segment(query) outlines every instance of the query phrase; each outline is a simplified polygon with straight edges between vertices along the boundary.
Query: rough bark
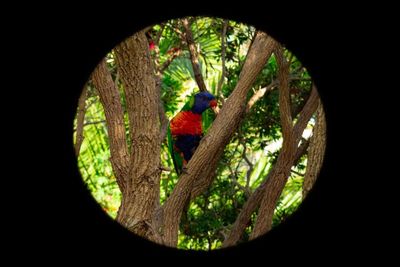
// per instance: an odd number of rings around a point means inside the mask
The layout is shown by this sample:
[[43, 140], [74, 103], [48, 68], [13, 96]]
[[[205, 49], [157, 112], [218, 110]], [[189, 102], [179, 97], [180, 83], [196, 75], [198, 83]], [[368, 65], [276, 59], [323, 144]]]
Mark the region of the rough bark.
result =
[[152, 214], [159, 201], [158, 193], [160, 178], [160, 142], [159, 101], [153, 67], [150, 57], [147, 40], [143, 31], [141, 31], [124, 41], [115, 48], [116, 59], [121, 81], [123, 85], [127, 102], [127, 110], [129, 118], [130, 137], [132, 142], [131, 147], [129, 177], [127, 184], [127, 189], [122, 198], [122, 203], [117, 216], [117, 221], [136, 234], [154, 241], [156, 241], [156, 234], [152, 226]]
[[266, 182], [266, 187], [263, 192], [263, 196], [254, 228], [250, 236], [250, 240], [256, 238], [268, 232], [272, 226], [272, 220], [277, 201], [280, 196], [290, 174], [290, 170], [293, 165], [295, 153], [302, 134], [309, 120], [316, 109], [318, 104], [318, 95], [315, 86], [313, 86], [310, 96], [300, 115], [298, 120], [292, 131], [287, 138], [283, 140], [282, 151], [278, 157], [278, 163], [275, 168], [271, 171], [272, 173], [270, 177]]
[[313, 129], [313, 135], [311, 138], [310, 145], [307, 158], [307, 163], [306, 172], [304, 178], [303, 188], [302, 195], [303, 199], [305, 198], [313, 186], [316, 180], [322, 166], [323, 161], [325, 152], [326, 138], [326, 124], [324, 112], [323, 107], [321, 101], [319, 101], [319, 106], [316, 113], [316, 121], [315, 125]]
[[119, 186], [122, 192], [124, 193], [126, 188], [126, 182], [128, 178], [129, 170], [129, 154], [127, 145], [123, 113], [119, 92], [112, 79], [112, 76], [107, 68], [104, 58], [98, 65], [92, 74], [92, 80], [93, 84], [99, 93], [100, 100], [103, 106], [105, 114], [111, 156], [110, 161]]
[[181, 20], [185, 30], [185, 37], [189, 50], [190, 54], [190, 58], [192, 63], [194, 75], [200, 91], [208, 91], [204, 82], [204, 79], [202, 75], [200, 66], [198, 58], [198, 55], [195, 43], [193, 39], [193, 37], [192, 32], [190, 28], [190, 24], [187, 18], [185, 18]]
[[165, 140], [167, 133], [169, 122], [169, 120], [165, 113], [164, 104], [161, 98], [161, 82], [159, 79], [160, 82], [156, 84], [158, 85], [156, 87], [157, 92], [157, 96], [159, 100], [158, 102], [159, 108], [158, 106], [158, 111], [160, 123], [160, 144]]
[[279, 102], [280, 118], [282, 130], [283, 142], [283, 147], [285, 147], [285, 140], [287, 144], [288, 142], [292, 131], [293, 125], [291, 111], [291, 102], [289, 88], [289, 63], [286, 59], [283, 53], [283, 48], [280, 46], [276, 48], [275, 54], [278, 66], [278, 70], [279, 92]]
[[190, 197], [191, 201], [205, 192], [211, 185], [215, 177], [216, 173], [216, 168], [219, 161], [219, 156], [218, 158], [214, 158], [209, 165], [210, 167], [197, 179], [194, 182]]
[[83, 89], [79, 98], [78, 105], [77, 117], [76, 138], [75, 147], [74, 145], [76, 157], [78, 157], [80, 152], [81, 146], [84, 138], [83, 131], [84, 121], [86, 108], [85, 101], [86, 103], [87, 93], [87, 86], [86, 83]]
[[226, 103], [210, 128], [206, 136], [201, 140], [200, 144], [192, 158], [187, 165], [187, 172], [181, 175], [176, 186], [164, 206], [163, 231], [165, 244], [169, 246], [176, 247], [179, 222], [185, 204], [191, 194], [194, 181], [200, 178], [201, 174], [216, 168], [215, 160], [220, 158], [226, 145], [239, 125], [245, 112], [246, 106], [246, 96], [256, 78], [270, 57], [275, 46], [275, 41], [264, 33], [258, 32], [254, 42], [248, 53], [246, 61], [240, 74], [239, 80], [235, 89], [227, 100]]

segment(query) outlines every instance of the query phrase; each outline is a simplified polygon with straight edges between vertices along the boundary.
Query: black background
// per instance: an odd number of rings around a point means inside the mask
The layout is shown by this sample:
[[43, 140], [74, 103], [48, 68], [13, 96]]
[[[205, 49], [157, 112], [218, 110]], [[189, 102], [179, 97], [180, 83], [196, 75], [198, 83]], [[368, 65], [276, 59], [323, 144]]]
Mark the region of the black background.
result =
[[[359, 83], [362, 74], [355, 70], [365, 63], [361, 60], [367, 53], [366, 46], [375, 30], [364, 20], [367, 16], [362, 7], [351, 8], [344, 5], [279, 5], [250, 3], [214, 6], [208, 3], [192, 2], [184, 4], [150, 2], [141, 7], [118, 6], [114, 4], [86, 6], [70, 5], [25, 6], [13, 19], [16, 23], [8, 44], [22, 54], [18, 57], [16, 52], [5, 53], [13, 63], [9, 68], [14, 75], [12, 97], [5, 100], [14, 107], [23, 108], [7, 129], [11, 136], [18, 136], [22, 147], [13, 147], [9, 158], [18, 159], [15, 163], [4, 166], [13, 173], [9, 179], [16, 184], [7, 188], [12, 209], [6, 213], [5, 220], [13, 226], [8, 247], [19, 253], [15, 260], [36, 259], [66, 263], [78, 260], [90, 263], [125, 261], [136, 267], [143, 261], [156, 261], [160, 264], [225, 263], [268, 264], [341, 264], [373, 258], [376, 252], [375, 247], [385, 243], [373, 241], [379, 236], [376, 226], [378, 205], [371, 198], [371, 192], [362, 185], [371, 183], [370, 174], [360, 172], [372, 162], [360, 158], [368, 153], [369, 133], [360, 129], [375, 115], [365, 107], [364, 97], [370, 90]], [[141, 28], [168, 19], [187, 15], [218, 16], [250, 24], [267, 32], [293, 52], [308, 69], [316, 84], [324, 104], [327, 120], [327, 143], [326, 158], [319, 178], [314, 188], [296, 213], [285, 222], [262, 238], [228, 249], [206, 252], [191, 252], [165, 248], [133, 236], [106, 215], [84, 187], [77, 168], [72, 145], [72, 125], [81, 88], [100, 59], [119, 42]], [[24, 126], [18, 131], [15, 126]], [[15, 109], [7, 109], [14, 114]]]

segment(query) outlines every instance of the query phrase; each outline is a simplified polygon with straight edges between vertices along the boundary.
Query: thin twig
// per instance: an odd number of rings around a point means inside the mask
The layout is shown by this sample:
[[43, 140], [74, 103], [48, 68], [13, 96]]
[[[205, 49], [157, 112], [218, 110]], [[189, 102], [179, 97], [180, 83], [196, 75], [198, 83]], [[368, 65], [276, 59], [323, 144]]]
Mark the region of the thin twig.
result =
[[278, 81], [276, 80], [274, 80], [267, 86], [260, 89], [256, 91], [247, 103], [246, 112], [249, 112], [250, 110], [256, 102], [264, 96], [267, 92], [271, 91], [278, 85]]
[[[98, 121], [93, 121], [85, 122], [83, 125], [83, 127], [90, 125], [102, 123], [103, 123], [107, 122], [105, 120], [102, 120]], [[73, 128], [73, 132], [76, 132], [77, 131], [76, 127], [74, 130]]]
[[[249, 112], [250, 110], [256, 102], [260, 100], [265, 94], [272, 91], [277, 88], [278, 84], [279, 86], [279, 81], [278, 79], [274, 79], [268, 86], [261, 88], [255, 92], [248, 102], [247, 105], [246, 112]], [[300, 80], [312, 80], [309, 78], [304, 78], [297, 76], [293, 75], [289, 77], [289, 81]]]
[[160, 170], [170, 172], [172, 171], [172, 169], [168, 167], [164, 166], [160, 166]]
[[291, 172], [300, 176], [304, 176], [306, 174], [300, 173], [292, 169]]
[[[237, 170], [233, 171], [232, 167], [229, 165], [228, 164], [228, 169], [229, 169], [231, 173], [231, 177], [233, 182], [240, 190], [244, 192], [247, 197], [249, 197], [251, 193], [248, 188], [242, 185], [238, 182], [237, 177], [238, 177]], [[239, 167], [239, 164], [238, 165]]]
[[181, 55], [182, 50], [181, 49], [179, 46], [175, 52], [173, 52], [172, 56], [171, 56], [165, 61], [161, 67], [160, 67], [158, 72], [161, 74], [163, 74], [166, 69], [167, 69], [174, 59]]
[[154, 43], [157, 47], [158, 46], [161, 38], [162, 33], [165, 27], [165, 23], [163, 23], [160, 25], [160, 29], [157, 33], [157, 35], [154, 41]]
[[177, 34], [183, 41], [185, 38], [184, 33], [178, 29], [178, 28], [168, 24], [166, 26], [170, 28], [170, 29], [176, 33], [177, 33]]

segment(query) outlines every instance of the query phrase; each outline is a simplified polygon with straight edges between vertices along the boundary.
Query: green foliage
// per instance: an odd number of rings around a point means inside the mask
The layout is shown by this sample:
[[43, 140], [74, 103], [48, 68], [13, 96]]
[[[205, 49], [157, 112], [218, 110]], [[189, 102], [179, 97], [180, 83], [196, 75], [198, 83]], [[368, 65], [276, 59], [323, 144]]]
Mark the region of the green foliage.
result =
[[[80, 154], [78, 160], [78, 166], [89, 190], [93, 193], [93, 196], [102, 207], [111, 217], [115, 218], [121, 201], [121, 194], [117, 184], [113, 173], [111, 164], [109, 160], [110, 156], [107, 133], [105, 122], [104, 111], [100, 103], [97, 94], [96, 96], [92, 90], [92, 94], [86, 102], [87, 108], [85, 116], [85, 121], [86, 125], [84, 129], [84, 134], [85, 138], [82, 144]], [[90, 96], [91, 91], [90, 89], [89, 94]]]
[[[207, 192], [195, 199], [191, 204], [187, 214], [187, 220], [181, 224], [178, 245], [181, 249], [197, 249], [206, 250], [219, 248], [224, 240], [224, 234], [228, 232], [250, 194], [262, 183], [277, 159], [282, 139], [278, 101], [279, 97], [278, 90], [272, 90], [256, 102], [225, 149], [216, 172], [216, 178]], [[78, 165], [83, 178], [94, 197], [111, 217], [115, 218], [122, 198], [109, 159], [110, 155], [104, 111], [94, 87], [88, 86], [87, 110], [85, 116], [84, 139], [78, 161]], [[188, 97], [198, 91], [187, 49], [182, 43], [177, 31], [183, 31], [182, 26], [177, 19], [166, 22], [159, 44], [159, 64], [166, 62], [170, 56], [168, 52], [171, 48], [182, 47], [183, 51], [168, 67], [162, 75], [161, 96], [167, 117], [171, 119], [183, 106], [188, 101]], [[207, 88], [214, 94], [222, 72], [221, 61], [221, 36], [223, 20], [214, 18], [196, 18], [191, 26], [200, 57], [200, 64]], [[228, 97], [236, 86], [242, 66], [255, 31], [253, 27], [229, 21], [226, 38], [226, 75], [221, 92], [224, 98]], [[274, 227], [283, 221], [298, 208], [301, 202], [302, 176], [292, 174], [280, 196], [273, 220]], [[299, 78], [290, 82], [290, 87], [297, 89], [297, 93], [291, 94], [293, 109], [299, 108], [303, 105], [310, 91], [311, 85], [309, 74], [289, 51], [285, 51], [286, 58], [292, 58], [290, 67], [291, 75]], [[277, 76], [277, 63], [273, 55], [258, 77], [248, 95], [248, 99], [258, 90], [270, 84]], [[160, 201], [162, 205], [171, 193], [178, 179], [176, 171], [162, 172], [160, 184]], [[168, 151], [168, 145], [166, 141], [162, 146], [160, 157], [163, 165], [173, 169], [173, 163]], [[211, 110], [203, 114], [204, 127], [205, 133], [216, 116]], [[107, 57], [107, 63], [113, 78], [117, 77], [114, 57], [111, 52]], [[255, 211], [243, 237], [243, 241], [247, 240], [257, 216]], [[306, 164], [306, 156], [303, 156], [298, 165], [293, 168], [297, 172], [304, 173]], [[126, 111], [126, 103], [121, 83], [118, 83], [123, 107]], [[126, 133], [129, 134], [128, 119], [125, 113]], [[157, 25], [153, 28], [158, 31], [161, 25]]]

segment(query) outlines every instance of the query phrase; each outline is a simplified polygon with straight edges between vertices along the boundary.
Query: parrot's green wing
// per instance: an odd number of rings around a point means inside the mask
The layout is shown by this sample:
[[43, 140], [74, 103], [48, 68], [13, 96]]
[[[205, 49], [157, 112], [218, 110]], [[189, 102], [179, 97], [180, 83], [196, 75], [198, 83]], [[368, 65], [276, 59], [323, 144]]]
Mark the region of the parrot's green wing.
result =
[[215, 118], [215, 113], [210, 109], [208, 109], [202, 113], [202, 124], [203, 134], [204, 136], [207, 132], [209, 128], [213, 122]]
[[194, 104], [194, 96], [193, 94], [189, 96], [189, 99], [185, 104], [180, 111], [180, 112], [182, 111], [186, 111], [191, 110]]
[[[174, 165], [176, 171], [179, 176], [182, 173], [183, 161], [184, 160], [180, 153], [177, 152], [174, 148], [175, 141], [171, 133], [170, 126], [168, 125], [167, 133], [168, 145], [169, 152], [172, 158]], [[189, 99], [185, 104], [180, 111], [185, 111], [189, 110], [193, 107], [194, 101], [194, 94], [193, 94], [189, 96]]]
[[183, 159], [181, 155], [174, 149], [174, 145], [175, 141], [171, 133], [170, 127], [168, 124], [167, 133], [168, 149], [173, 161], [174, 167], [178, 176], [182, 173], [181, 172], [183, 165]]

